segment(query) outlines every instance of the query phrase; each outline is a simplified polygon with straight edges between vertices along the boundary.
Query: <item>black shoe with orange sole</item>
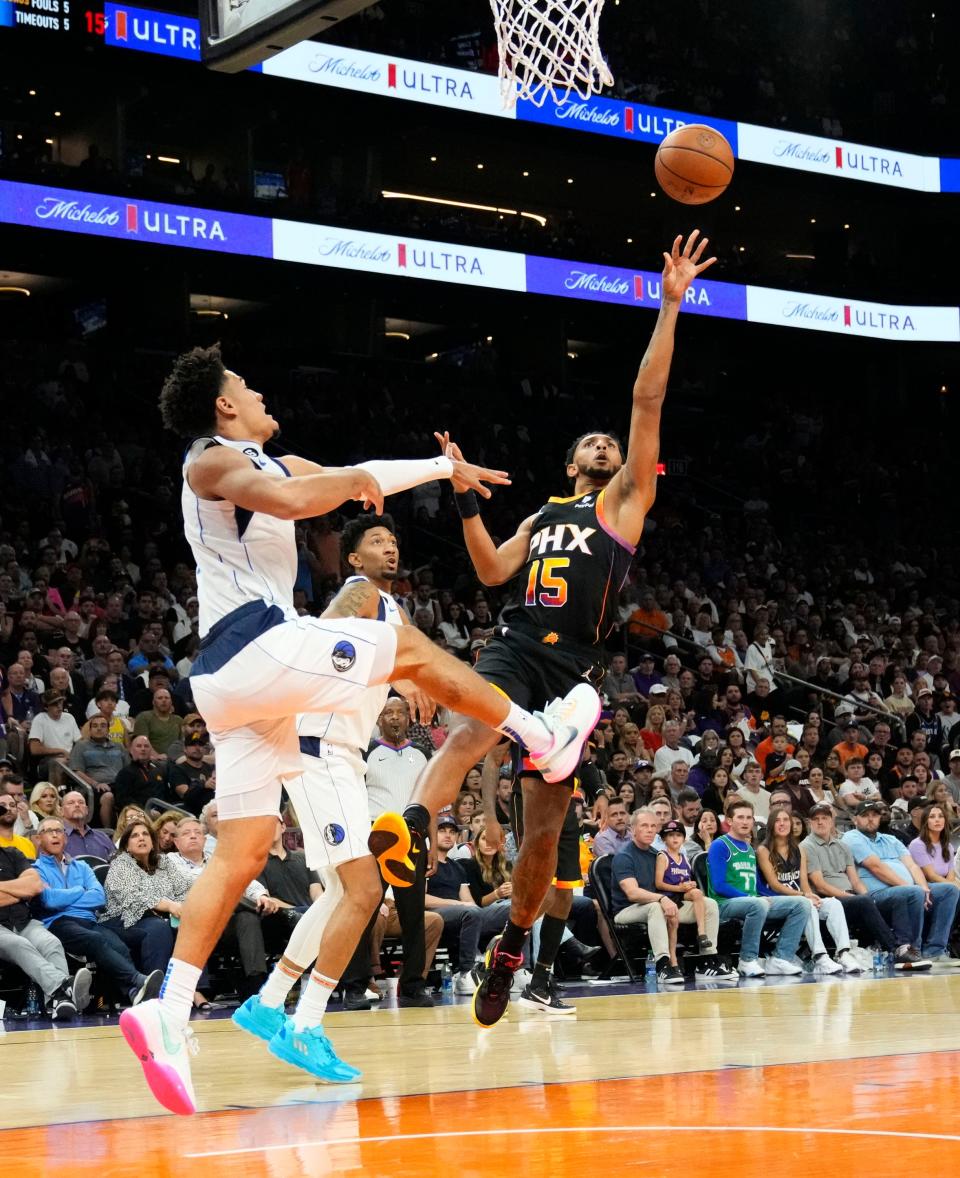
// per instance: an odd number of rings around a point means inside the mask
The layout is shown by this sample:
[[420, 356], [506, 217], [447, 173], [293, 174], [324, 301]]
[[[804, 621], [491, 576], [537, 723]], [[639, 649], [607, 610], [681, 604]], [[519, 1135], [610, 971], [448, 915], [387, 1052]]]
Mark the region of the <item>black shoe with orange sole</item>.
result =
[[499, 935], [492, 942], [484, 960], [484, 974], [474, 994], [472, 1004], [472, 1016], [477, 1025], [485, 1029], [492, 1027], [503, 1015], [509, 1004], [514, 975], [523, 964], [522, 954], [515, 956], [499, 951], [500, 939]]
[[383, 878], [388, 884], [396, 888], [404, 888], [413, 885], [416, 873], [415, 858], [422, 852], [421, 839], [407, 825], [402, 816], [393, 812], [385, 812], [374, 821], [368, 840], [368, 847], [376, 859]]

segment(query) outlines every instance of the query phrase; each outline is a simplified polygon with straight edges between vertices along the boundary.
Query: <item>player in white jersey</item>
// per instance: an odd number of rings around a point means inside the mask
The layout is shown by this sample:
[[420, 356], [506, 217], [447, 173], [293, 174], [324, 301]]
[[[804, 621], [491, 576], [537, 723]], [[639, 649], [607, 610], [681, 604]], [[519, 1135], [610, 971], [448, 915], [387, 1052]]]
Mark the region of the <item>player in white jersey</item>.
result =
[[[232, 1016], [237, 1025], [267, 1042], [272, 1054], [329, 1082], [350, 1082], [361, 1078], [358, 1070], [338, 1058], [321, 1025], [328, 1001], [382, 896], [381, 876], [367, 845], [370, 823], [363, 756], [390, 688], [384, 684], [367, 688], [357, 712], [300, 715], [296, 720], [305, 772], [285, 782], [303, 833], [307, 865], [320, 874], [325, 891], [299, 920], [285, 950], [260, 992], [247, 999]], [[345, 524], [340, 546], [345, 562], [357, 572], [322, 616], [339, 617], [343, 600], [355, 597], [354, 585], [366, 585], [365, 614], [399, 627], [410, 620], [388, 591], [397, 573], [399, 556], [392, 517], [365, 514]], [[300, 998], [292, 1019], [285, 1018], [284, 1004], [292, 987], [315, 962], [308, 979], [301, 985]], [[410, 683], [394, 685], [411, 696], [411, 703], [425, 720], [434, 709]]]
[[[176, 945], [159, 998], [123, 1012], [121, 1031], [140, 1061], [154, 1096], [169, 1110], [186, 1115], [196, 1110], [188, 1057], [196, 1045], [187, 1028], [198, 977], [246, 886], [262, 869], [274, 837], [283, 781], [303, 772], [295, 721], [297, 713], [356, 711], [368, 686], [407, 678], [440, 703], [523, 742], [548, 781], [569, 776], [600, 711], [597, 694], [583, 683], [541, 713], [531, 714], [513, 704], [461, 662], [438, 649], [420, 630], [349, 616], [336, 621], [297, 616], [292, 603], [297, 557], [293, 521], [325, 514], [351, 499], [382, 509], [384, 496], [442, 477], [450, 478], [457, 491], [473, 489], [489, 498], [484, 482], [507, 483], [505, 474], [449, 459], [367, 463], [348, 469], [328, 469], [299, 457], [268, 458], [262, 448], [279, 429], [259, 394], [224, 366], [218, 348], [195, 348], [178, 359], [162, 390], [160, 404], [164, 425], [191, 440], [184, 463], [184, 526], [198, 565], [201, 647], [190, 676], [194, 695], [217, 750], [218, 847], [184, 904]], [[409, 831], [398, 815], [383, 815], [372, 833], [381, 867], [398, 887], [408, 885], [414, 877]], [[365, 585], [347, 587], [362, 598]]]

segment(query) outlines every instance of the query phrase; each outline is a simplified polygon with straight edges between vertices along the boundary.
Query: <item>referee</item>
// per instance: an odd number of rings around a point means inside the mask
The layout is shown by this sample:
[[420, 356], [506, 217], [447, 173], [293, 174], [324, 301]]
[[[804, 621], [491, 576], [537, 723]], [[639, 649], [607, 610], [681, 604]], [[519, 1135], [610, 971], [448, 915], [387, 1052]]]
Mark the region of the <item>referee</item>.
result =
[[[390, 697], [377, 720], [381, 737], [370, 745], [366, 760], [366, 781], [371, 822], [387, 811], [402, 813], [409, 801], [415, 785], [428, 761], [423, 753], [408, 740], [410, 717], [407, 701], [399, 697]], [[431, 1007], [434, 1002], [425, 989], [423, 975], [426, 963], [424, 914], [425, 908], [426, 855], [417, 856], [415, 879], [411, 887], [394, 890], [394, 900], [401, 929], [403, 964], [398, 984], [398, 1006]], [[370, 933], [377, 916], [375, 911], [341, 980], [344, 1009], [369, 1009], [370, 1003], [364, 994], [370, 974]]]

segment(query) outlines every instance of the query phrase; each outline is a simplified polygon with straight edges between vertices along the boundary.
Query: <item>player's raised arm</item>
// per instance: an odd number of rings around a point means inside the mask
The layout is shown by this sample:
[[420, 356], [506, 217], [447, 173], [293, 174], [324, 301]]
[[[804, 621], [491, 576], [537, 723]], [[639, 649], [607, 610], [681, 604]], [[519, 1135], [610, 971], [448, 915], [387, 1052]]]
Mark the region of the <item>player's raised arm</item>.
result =
[[307, 519], [330, 512], [349, 500], [358, 500], [382, 513], [384, 493], [374, 476], [361, 468], [327, 471], [316, 474], [295, 475], [289, 478], [268, 479], [239, 452], [225, 446], [211, 446], [190, 465], [188, 477], [191, 489], [201, 499], [224, 500], [241, 508], [287, 520]]
[[[511, 481], [505, 471], [482, 467], [442, 455], [425, 459], [369, 460], [352, 467], [338, 470], [365, 470], [377, 480], [385, 496], [399, 493], [436, 480], [450, 479], [465, 490], [472, 490], [489, 499], [491, 492], [484, 484], [509, 485]], [[294, 456], [286, 456], [281, 460], [293, 474], [332, 473], [335, 468], [326, 468], [308, 460]]]
[[671, 366], [677, 317], [686, 291], [694, 279], [718, 259], [712, 256], [701, 262], [709, 239], [697, 240], [700, 230], [694, 230], [683, 245], [681, 235], [675, 239], [670, 253], [663, 252], [664, 266], [661, 283], [661, 307], [656, 325], [641, 363], [634, 386], [627, 454], [622, 468], [611, 481], [604, 498], [607, 517], [620, 534], [633, 543], [639, 540], [645, 515], [655, 499], [661, 412]]
[[[514, 536], [500, 545], [496, 545], [479, 515], [479, 506], [473, 493], [477, 489], [463, 476], [455, 473], [452, 478], [458, 509], [461, 515], [464, 536], [468, 551], [479, 580], [486, 586], [500, 585], [511, 579], [522, 567], [528, 554], [533, 515], [522, 522]], [[434, 434], [445, 455], [460, 468], [470, 469], [470, 464], [465, 463], [459, 446], [450, 440], [448, 432]], [[481, 487], [480, 491], [485, 497], [490, 498], [489, 489]]]

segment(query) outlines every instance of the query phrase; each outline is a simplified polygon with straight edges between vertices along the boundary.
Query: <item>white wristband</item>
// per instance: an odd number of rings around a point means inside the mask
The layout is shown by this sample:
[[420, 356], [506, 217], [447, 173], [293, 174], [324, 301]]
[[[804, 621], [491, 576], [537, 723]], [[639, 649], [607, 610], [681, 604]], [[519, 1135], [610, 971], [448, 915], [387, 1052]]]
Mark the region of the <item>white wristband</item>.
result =
[[357, 468], [367, 471], [377, 480], [385, 496], [395, 494], [440, 479], [449, 479], [453, 472], [453, 462], [445, 456], [438, 456], [434, 458], [406, 460], [372, 460], [357, 464]]

